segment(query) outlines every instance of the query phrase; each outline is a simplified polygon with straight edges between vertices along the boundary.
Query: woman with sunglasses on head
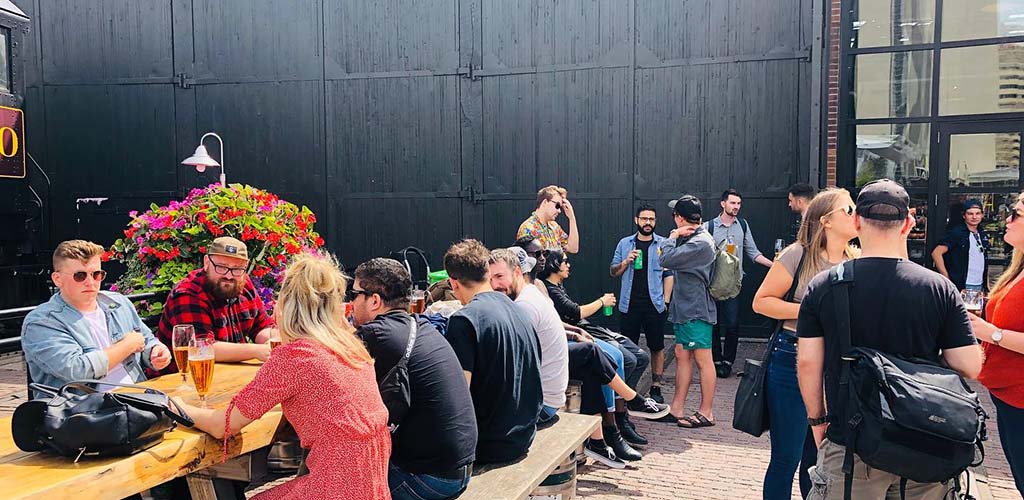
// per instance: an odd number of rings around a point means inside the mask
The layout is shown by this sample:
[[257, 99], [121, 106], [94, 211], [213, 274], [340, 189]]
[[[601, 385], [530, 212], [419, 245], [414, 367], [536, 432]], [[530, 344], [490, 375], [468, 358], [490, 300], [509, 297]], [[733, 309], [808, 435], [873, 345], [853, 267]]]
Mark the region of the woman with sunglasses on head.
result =
[[[830, 267], [855, 257], [857, 252], [848, 242], [858, 235], [854, 223], [854, 201], [845, 189], [826, 189], [815, 196], [809, 204], [799, 229], [797, 241], [782, 251], [773, 264], [754, 298], [753, 310], [783, 323], [768, 347], [771, 351], [767, 368], [765, 397], [768, 403], [770, 428], [771, 458], [763, 483], [763, 499], [770, 500], [791, 498], [793, 476], [799, 466], [800, 495], [806, 497], [812, 486], [806, 469], [815, 464], [817, 449], [807, 423], [807, 416], [797, 381], [796, 360], [797, 339], [796, 326], [801, 299], [811, 278]], [[792, 289], [792, 299], [787, 300]]]
[[985, 313], [987, 320], [974, 315], [970, 315], [975, 336], [982, 341], [985, 358], [978, 380], [989, 389], [995, 407], [1001, 446], [1012, 471], [1018, 492], [1024, 495], [1024, 432], [1019, 431], [1024, 425], [1024, 379], [1020, 375], [1024, 367], [1024, 274], [1024, 195], [1022, 194], [1011, 209], [1006, 221], [1005, 242], [1014, 248], [1010, 266], [992, 287]]
[[391, 498], [388, 482], [388, 463], [391, 447], [387, 413], [378, 390], [372, 358], [344, 316], [344, 301], [347, 283], [334, 258], [326, 255], [299, 255], [288, 267], [275, 311], [282, 342], [259, 370], [253, 380], [234, 397], [225, 409], [201, 409], [179, 402], [200, 429], [227, 443], [227, 438], [280, 404], [287, 419], [295, 429], [303, 445], [311, 449], [306, 462], [310, 473], [291, 480], [253, 497], [260, 500], [283, 498], [335, 498], [375, 500]]

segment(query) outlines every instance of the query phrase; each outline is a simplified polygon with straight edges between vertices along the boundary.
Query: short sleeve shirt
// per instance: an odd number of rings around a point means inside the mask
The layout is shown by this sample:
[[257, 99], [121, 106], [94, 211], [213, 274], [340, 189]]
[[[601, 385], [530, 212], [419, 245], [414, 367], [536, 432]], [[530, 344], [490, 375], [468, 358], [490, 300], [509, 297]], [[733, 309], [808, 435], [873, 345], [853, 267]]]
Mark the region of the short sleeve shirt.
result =
[[[954, 285], [942, 276], [910, 261], [892, 258], [860, 258], [854, 260], [854, 282], [849, 292], [851, 324], [851, 346], [864, 347], [907, 358], [917, 358], [939, 363], [941, 350], [976, 345], [968, 314]], [[799, 338], [823, 337], [825, 342], [825, 393], [829, 413], [835, 421], [846, 422], [838, 380], [842, 365], [837, 326], [833, 288], [828, 282], [828, 271], [817, 274], [810, 283], [801, 303], [797, 331]], [[833, 425], [828, 428], [828, 439], [838, 444], [845, 444], [845, 426]]]
[[532, 323], [537, 333], [541, 352], [540, 376], [544, 395], [544, 405], [554, 408], [561, 408], [565, 403], [565, 394], [569, 379], [568, 358], [568, 345], [564, 327], [558, 313], [555, 309], [552, 301], [547, 298], [532, 284], [527, 284], [519, 294], [515, 301], [516, 306]]
[[553, 220], [545, 224], [538, 217], [534, 212], [529, 218], [522, 222], [518, 230], [516, 237], [518, 239], [528, 236], [539, 240], [543, 248], [551, 250], [563, 250], [568, 244], [569, 235], [565, 232], [557, 222]]

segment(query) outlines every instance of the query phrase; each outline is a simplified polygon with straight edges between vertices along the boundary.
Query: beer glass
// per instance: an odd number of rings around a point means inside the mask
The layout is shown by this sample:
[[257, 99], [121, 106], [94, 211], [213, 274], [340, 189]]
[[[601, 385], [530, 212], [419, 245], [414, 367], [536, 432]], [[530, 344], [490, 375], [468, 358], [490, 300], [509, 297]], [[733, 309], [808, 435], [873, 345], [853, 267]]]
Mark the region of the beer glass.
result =
[[212, 384], [214, 368], [214, 338], [210, 335], [204, 335], [202, 336], [196, 336], [189, 348], [188, 355], [188, 361], [189, 369], [192, 375], [194, 385], [200, 400], [200, 408], [206, 408], [206, 396], [210, 391]]
[[961, 294], [964, 304], [967, 311], [981, 317], [982, 305], [984, 298], [983, 292], [979, 290], [966, 289], [961, 292]]
[[272, 350], [276, 349], [282, 343], [279, 337], [272, 337], [269, 339], [269, 343]]
[[172, 334], [172, 344], [174, 359], [178, 370], [182, 378], [182, 386], [186, 385], [187, 379], [189, 352], [190, 345], [194, 342], [195, 332], [193, 325], [188, 324], [173, 325]]
[[425, 290], [413, 289], [409, 295], [409, 310], [411, 314], [422, 314], [425, 310]]

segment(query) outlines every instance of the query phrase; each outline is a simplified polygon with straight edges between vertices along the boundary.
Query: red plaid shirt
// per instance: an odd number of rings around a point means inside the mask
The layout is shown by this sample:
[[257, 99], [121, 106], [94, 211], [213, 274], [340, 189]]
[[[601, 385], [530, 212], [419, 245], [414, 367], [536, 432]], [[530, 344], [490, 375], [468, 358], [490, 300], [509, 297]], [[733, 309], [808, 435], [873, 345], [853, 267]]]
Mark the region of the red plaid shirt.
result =
[[[275, 325], [274, 320], [267, 314], [262, 300], [257, 293], [251, 280], [246, 275], [246, 283], [238, 298], [230, 301], [218, 299], [207, 293], [204, 288], [206, 276], [202, 270], [196, 270], [180, 282], [171, 292], [164, 306], [163, 312], [158, 328], [159, 339], [171, 348], [173, 326], [180, 324], [193, 324], [197, 335], [212, 333], [216, 341], [239, 343], [254, 342], [257, 334], [264, 329]], [[163, 372], [170, 373], [177, 371], [173, 361]]]

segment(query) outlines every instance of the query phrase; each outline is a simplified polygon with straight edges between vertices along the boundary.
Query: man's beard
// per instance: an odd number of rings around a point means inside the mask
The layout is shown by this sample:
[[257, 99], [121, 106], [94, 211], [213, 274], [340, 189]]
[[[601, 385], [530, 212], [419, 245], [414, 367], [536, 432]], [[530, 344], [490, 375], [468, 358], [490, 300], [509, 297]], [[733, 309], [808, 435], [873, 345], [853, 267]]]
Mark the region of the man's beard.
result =
[[223, 283], [227, 283], [221, 280], [214, 280], [208, 276], [203, 288], [206, 292], [218, 299], [224, 300], [237, 298], [241, 293], [244, 288], [245, 282], [241, 280], [235, 280], [232, 286], [226, 289], [220, 285]]
[[653, 234], [654, 232], [654, 227], [651, 225], [642, 225], [644, 226], [639, 226], [639, 233], [645, 236], [649, 236]]
[[728, 215], [734, 217], [738, 216], [739, 211], [738, 207], [737, 209], [733, 209], [729, 210], [726, 211]]

